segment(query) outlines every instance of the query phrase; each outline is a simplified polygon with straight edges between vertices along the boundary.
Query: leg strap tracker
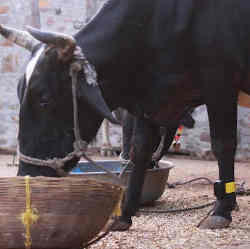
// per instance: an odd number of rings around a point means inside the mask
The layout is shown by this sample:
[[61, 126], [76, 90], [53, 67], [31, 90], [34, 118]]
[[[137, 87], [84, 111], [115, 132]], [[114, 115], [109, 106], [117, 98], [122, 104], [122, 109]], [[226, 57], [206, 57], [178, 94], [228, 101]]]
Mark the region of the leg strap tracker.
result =
[[228, 182], [216, 181], [214, 184], [214, 192], [215, 196], [219, 199], [223, 199], [225, 196], [235, 193], [236, 189], [235, 184], [235, 182], [231, 181], [233, 182]]

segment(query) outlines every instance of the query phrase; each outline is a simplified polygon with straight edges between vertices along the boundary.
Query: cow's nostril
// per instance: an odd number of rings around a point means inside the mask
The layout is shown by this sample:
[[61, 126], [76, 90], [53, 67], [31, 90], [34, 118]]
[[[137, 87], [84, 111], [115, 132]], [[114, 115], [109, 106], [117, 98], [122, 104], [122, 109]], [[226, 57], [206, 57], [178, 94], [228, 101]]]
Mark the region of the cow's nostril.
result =
[[45, 108], [47, 105], [48, 107], [49, 102], [40, 102], [40, 107]]

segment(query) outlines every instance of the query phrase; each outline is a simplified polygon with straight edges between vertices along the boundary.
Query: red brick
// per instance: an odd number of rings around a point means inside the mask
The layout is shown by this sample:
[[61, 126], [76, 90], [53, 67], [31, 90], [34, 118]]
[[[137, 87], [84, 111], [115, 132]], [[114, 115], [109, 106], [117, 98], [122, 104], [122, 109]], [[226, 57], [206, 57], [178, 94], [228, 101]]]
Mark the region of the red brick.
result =
[[13, 42], [12, 42], [8, 40], [4, 39], [0, 44], [0, 46], [9, 47], [13, 46]]
[[50, 7], [49, 1], [47, 0], [39, 0], [39, 9], [43, 12], [48, 11]]
[[0, 6], [0, 14], [6, 14], [9, 10], [9, 6]]
[[49, 7], [49, 3], [48, 0], [39, 0], [39, 8], [42, 8], [47, 7], [45, 8]]

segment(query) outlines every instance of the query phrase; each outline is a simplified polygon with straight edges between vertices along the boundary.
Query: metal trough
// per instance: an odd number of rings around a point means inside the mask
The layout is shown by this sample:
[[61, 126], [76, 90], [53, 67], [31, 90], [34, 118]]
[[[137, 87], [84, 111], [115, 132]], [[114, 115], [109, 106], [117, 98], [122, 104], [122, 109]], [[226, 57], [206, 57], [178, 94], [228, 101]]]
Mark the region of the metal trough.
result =
[[[174, 167], [171, 162], [165, 161], [160, 161], [160, 168], [148, 169], [147, 171], [142, 193], [141, 200], [141, 204], [149, 204], [153, 202], [159, 198], [163, 194], [169, 174], [169, 170]], [[96, 169], [96, 167], [90, 163], [81, 161], [78, 165], [71, 173], [72, 176], [77, 175], [77, 176], [81, 175], [83, 177], [89, 178], [93, 178], [99, 180], [109, 181], [107, 174], [103, 171]], [[113, 173], [119, 175], [124, 166], [121, 161], [113, 160], [99, 160], [95, 162], [104, 167]], [[131, 175], [131, 170], [127, 170], [123, 175], [122, 179], [123, 179], [124, 183], [128, 184], [130, 173]]]

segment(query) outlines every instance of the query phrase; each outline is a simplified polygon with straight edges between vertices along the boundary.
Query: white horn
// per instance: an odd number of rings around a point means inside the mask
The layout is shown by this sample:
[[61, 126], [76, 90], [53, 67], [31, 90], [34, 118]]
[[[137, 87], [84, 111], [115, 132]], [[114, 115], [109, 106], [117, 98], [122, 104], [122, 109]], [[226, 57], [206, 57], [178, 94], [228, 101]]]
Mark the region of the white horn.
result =
[[26, 31], [22, 31], [12, 28], [7, 27], [3, 25], [0, 25], [0, 34], [7, 39], [24, 48], [30, 51], [32, 51], [35, 45], [36, 45], [40, 42], [37, 40], [33, 37]]
[[33, 37], [41, 42], [45, 43], [49, 45], [52, 45], [56, 47], [59, 55], [59, 58], [65, 61], [72, 58], [76, 46], [76, 42], [73, 36], [68, 35], [60, 33], [44, 31], [30, 27], [27, 27], [27, 28], [29, 32]]

